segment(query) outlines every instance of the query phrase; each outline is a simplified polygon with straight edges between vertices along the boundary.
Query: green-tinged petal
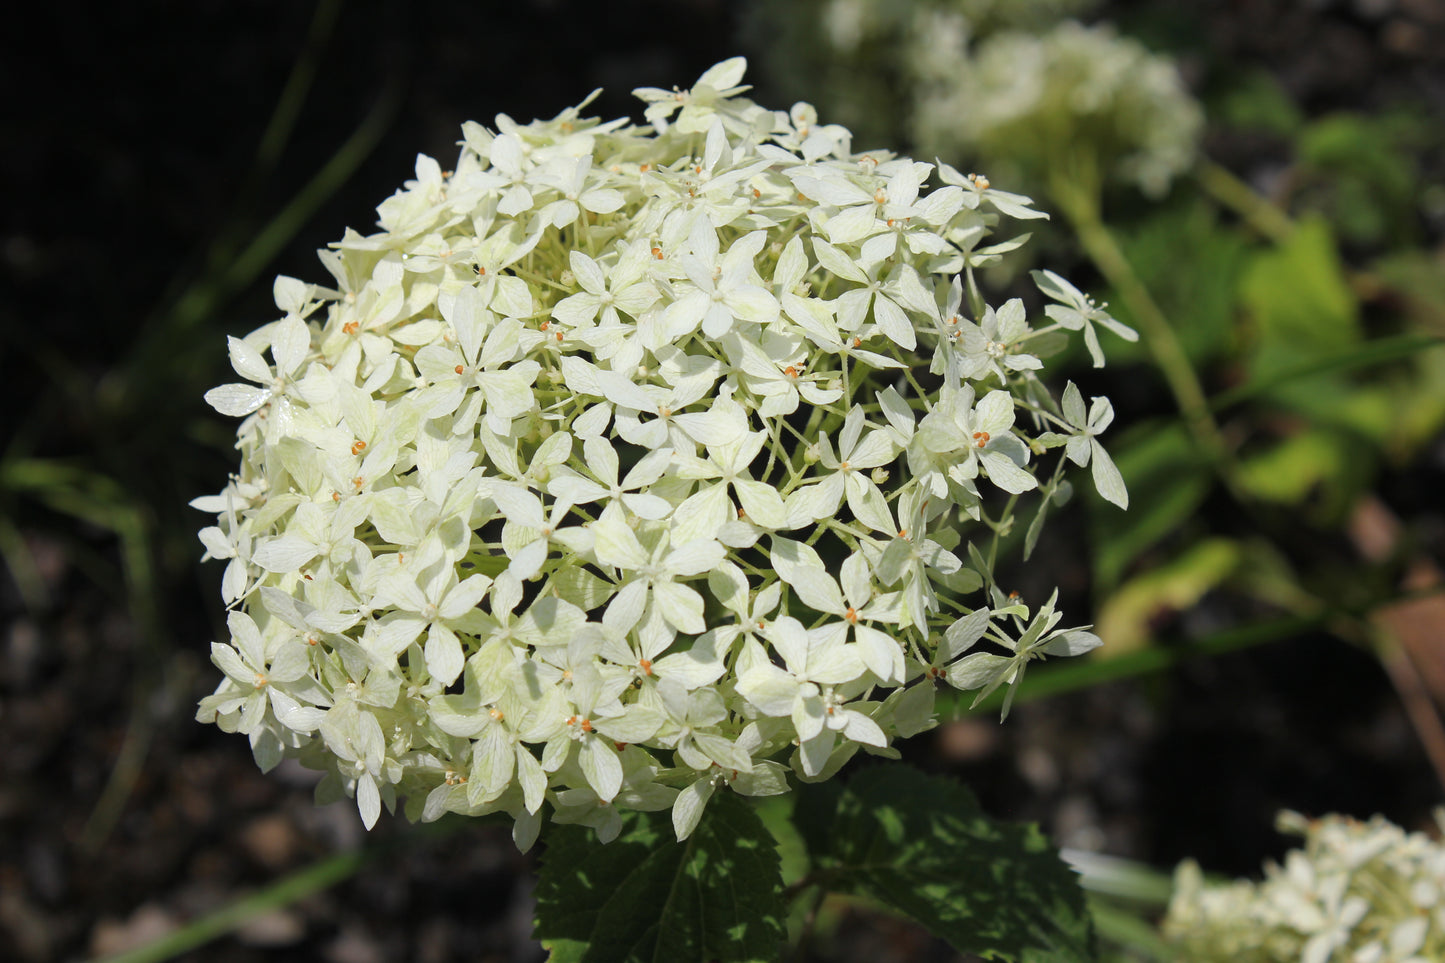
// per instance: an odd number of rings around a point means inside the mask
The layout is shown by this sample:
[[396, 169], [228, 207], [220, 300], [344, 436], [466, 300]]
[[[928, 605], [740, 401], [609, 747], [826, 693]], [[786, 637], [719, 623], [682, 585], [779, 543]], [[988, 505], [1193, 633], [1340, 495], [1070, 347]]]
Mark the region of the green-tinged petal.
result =
[[611, 801], [622, 787], [623, 769], [617, 754], [610, 744], [598, 738], [586, 738], [581, 744], [578, 758], [579, 764], [588, 783], [602, 801]]
[[676, 838], [680, 841], [688, 838], [696, 827], [714, 790], [713, 780], [711, 776], [707, 776], [694, 782], [679, 793], [673, 805], [672, 814], [672, 821]]

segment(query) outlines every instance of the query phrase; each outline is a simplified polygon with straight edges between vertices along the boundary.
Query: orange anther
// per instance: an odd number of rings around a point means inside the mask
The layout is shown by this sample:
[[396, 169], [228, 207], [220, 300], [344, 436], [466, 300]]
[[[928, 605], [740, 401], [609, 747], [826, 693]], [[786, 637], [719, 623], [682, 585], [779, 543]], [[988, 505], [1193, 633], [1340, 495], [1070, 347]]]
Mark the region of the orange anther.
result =
[[350, 448], [352, 455], [357, 455], [367, 448], [367, 442], [359, 439], [354, 441]]
[[358, 476], [352, 479], [353, 487], [357, 488], [358, 490], [364, 486], [364, 479], [362, 476]]
[[653, 246], [651, 249], [651, 253], [654, 258], [658, 260], [663, 260], [664, 256], [662, 250], [659, 246]]
[[571, 726], [575, 724], [577, 719], [577, 715], [573, 715], [566, 718], [564, 724]]
[[639, 660], [638, 664], [645, 675], [652, 676], [652, 662], [649, 660], [644, 658]]
[[639, 167], [639, 171], [643, 173], [648, 172], [652, 170], [653, 166], [650, 162], [643, 162]]
[[908, 539], [908, 529], [900, 529], [898, 532], [898, 538]]
[[489, 709], [489, 716], [495, 721], [499, 722], [503, 720], [504, 714], [500, 709], [496, 708]]
[[799, 372], [797, 367], [793, 365], [789, 365], [784, 369], [784, 373], [791, 378], [795, 378], [798, 376]]
[[457, 364], [454, 368], [455, 373], [459, 375], [464, 374], [465, 370], [464, 366], [461, 364]]
[[581, 720], [580, 725], [581, 729], [585, 732], [593, 732], [593, 726], [589, 719], [585, 718]]
[[359, 329], [359, 322], [355, 321], [351, 321], [344, 324], [342, 328], [344, 334], [349, 335], [354, 335]]
[[858, 619], [858, 614], [855, 608], [851, 606], [848, 606], [844, 614], [845, 620], [851, 624], [856, 624]]
[[860, 348], [863, 343], [861, 337], [855, 336], [852, 343], [852, 347], [856, 348]]
[[550, 329], [550, 320], [543, 320], [539, 325], [539, 329], [544, 332]]
[[623, 742], [614, 741], [614, 748], [620, 753], [626, 748], [628, 744]]
[[975, 441], [976, 447], [981, 448], [985, 447], [989, 443], [991, 435], [985, 431], [974, 432], [973, 437]]
[[339, 502], [341, 499], [339, 492], [333, 491], [332, 494], [332, 498], [334, 502]]

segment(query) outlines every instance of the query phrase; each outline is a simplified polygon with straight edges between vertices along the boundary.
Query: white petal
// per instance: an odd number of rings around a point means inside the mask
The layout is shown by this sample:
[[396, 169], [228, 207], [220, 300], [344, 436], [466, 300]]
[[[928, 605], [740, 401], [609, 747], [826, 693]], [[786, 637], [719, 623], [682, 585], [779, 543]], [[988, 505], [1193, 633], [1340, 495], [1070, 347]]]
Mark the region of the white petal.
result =
[[1092, 474], [1095, 485], [1100, 495], [1123, 510], [1127, 509], [1129, 501], [1127, 489], [1121, 474], [1103, 447], [1095, 439], [1091, 439]]
[[443, 625], [433, 625], [425, 644], [424, 655], [428, 673], [445, 687], [451, 685], [460, 675], [465, 663], [465, 657], [459, 638]]
[[234, 337], [228, 337], [228, 345], [231, 364], [238, 374], [258, 384], [268, 384], [274, 379], [270, 366], [265, 362], [260, 353], [244, 341]]
[[818, 611], [842, 614], [845, 608], [843, 596], [837, 584], [827, 572], [820, 557], [809, 545], [773, 535], [772, 559], [779, 577], [791, 587], [801, 602]]
[[252, 557], [253, 562], [269, 572], [280, 573], [294, 572], [319, 554], [318, 546], [303, 538], [292, 535], [282, 535], [268, 539], [256, 547]]
[[653, 585], [653, 597], [664, 619], [679, 631], [688, 634], [700, 634], [707, 629], [703, 618], [704, 600], [698, 592], [684, 585], [672, 582], [659, 582]]
[[617, 794], [621, 787], [623, 772], [620, 760], [614, 749], [602, 740], [596, 737], [587, 739], [582, 743], [578, 761], [588, 783], [602, 801], [611, 801]]
[[672, 817], [676, 838], [680, 841], [689, 837], [698, 824], [706, 805], [714, 790], [712, 776], [706, 776], [695, 781], [678, 794], [673, 806]]
[[234, 417], [242, 417], [255, 411], [267, 402], [271, 396], [270, 390], [242, 384], [229, 384], [212, 389], [205, 394], [204, 400], [220, 413]]
[[356, 788], [356, 798], [360, 815], [365, 827], [369, 830], [373, 827], [379, 818], [381, 803], [378, 787], [370, 772], [362, 774]]

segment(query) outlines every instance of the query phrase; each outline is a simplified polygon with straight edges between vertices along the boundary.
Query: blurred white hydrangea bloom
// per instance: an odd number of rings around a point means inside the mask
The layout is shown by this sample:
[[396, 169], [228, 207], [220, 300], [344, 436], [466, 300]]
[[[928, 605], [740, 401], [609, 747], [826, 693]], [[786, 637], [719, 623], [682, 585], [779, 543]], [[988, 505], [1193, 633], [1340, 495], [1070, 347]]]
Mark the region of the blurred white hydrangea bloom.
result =
[[[1207, 886], [1193, 861], [1182, 864], [1176, 873], [1175, 893], [1163, 928], [1166, 937], [1190, 963], [1326, 963], [1430, 963], [1445, 959], [1445, 846], [1421, 833], [1408, 833], [1378, 815], [1366, 823], [1333, 814], [1313, 821], [1286, 811], [1279, 818], [1280, 829], [1305, 837], [1304, 849], [1288, 852], [1283, 866], [1267, 864], [1264, 881]], [[1436, 815], [1445, 830], [1445, 810]]]
[[332, 286], [277, 279], [278, 319], [229, 346], [240, 381], [207, 393], [216, 410], [239, 418], [240, 468], [223, 491], [193, 504], [218, 516], [200, 535], [210, 557], [229, 560], [223, 583], [232, 637], [211, 650], [224, 678], [197, 718], [246, 734], [263, 769], [290, 755], [327, 772], [319, 797], [354, 796], [367, 827], [402, 797], [412, 818], [506, 811], [524, 848], [547, 813], [616, 835], [620, 809], [671, 810], [678, 837], [689, 834], [714, 791], [764, 795], [832, 773], [858, 749], [889, 755], [891, 740], [929, 727], [937, 682], [985, 692], [1017, 682], [1031, 659], [1084, 653], [1099, 639], [998, 590], [984, 556], [1023, 495], [1037, 508], [1065, 490], [1064, 463], [1088, 461], [1104, 496], [1122, 505], [1124, 489], [1097, 438], [1113, 412], [1098, 398], [1087, 420], [1076, 388], [1058, 403], [1038, 380], [1046, 345], [1082, 326], [1055, 312], [1029, 319], [1022, 301], [987, 306], [973, 272], [1022, 242], [983, 243], [1012, 220], [1041, 216], [1028, 200], [952, 170], [884, 153], [852, 154], [848, 130], [819, 122], [810, 106], [768, 111], [740, 97], [741, 58], [710, 68], [689, 91], [640, 89], [648, 124], [597, 121], [572, 108], [547, 121], [467, 124], [454, 169], [419, 156], [414, 180], [379, 206], [380, 232], [347, 235], [321, 254]]
[[[802, 0], [789, 4], [756, 3], [749, 6], [753, 32], [776, 82], [790, 90], [814, 93], [825, 109], [874, 135], [906, 139], [921, 154], [985, 165], [994, 175], [1046, 187], [1045, 172], [1067, 164], [1070, 176], [1090, 176], [1129, 184], [1156, 198], [1194, 162], [1204, 117], [1172, 62], [1102, 24], [1087, 27], [1067, 18], [1087, 14], [1093, 0], [917, 0], [908, 4], [865, 0]], [[1095, 169], [1076, 172], [1080, 155]]]
[[1100, 176], [1131, 183], [1149, 196], [1158, 197], [1193, 164], [1203, 123], [1202, 111], [1186, 89], [1174, 64], [1105, 25], [1086, 26], [1067, 20], [1042, 33], [1000, 32], [980, 41], [965, 60], [955, 60], [946, 31], [935, 28], [915, 32], [917, 53], [909, 58], [921, 76], [912, 124], [919, 147], [948, 156], [1004, 158], [1030, 176], [1074, 152], [1087, 153]]

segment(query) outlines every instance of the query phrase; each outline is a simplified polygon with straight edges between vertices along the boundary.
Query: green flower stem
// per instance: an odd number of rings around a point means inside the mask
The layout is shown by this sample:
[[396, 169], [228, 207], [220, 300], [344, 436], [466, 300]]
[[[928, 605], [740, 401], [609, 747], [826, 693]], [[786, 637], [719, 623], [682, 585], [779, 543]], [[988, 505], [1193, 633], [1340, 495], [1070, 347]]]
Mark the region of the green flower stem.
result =
[[1086, 254], [1125, 301], [1174, 397], [1188, 428], [1208, 459], [1228, 482], [1228, 448], [1211, 412], [1207, 397], [1170, 323], [1103, 222], [1099, 208], [1099, 190], [1069, 181], [1063, 173], [1051, 178], [1051, 192], [1075, 228]]
[[1295, 224], [1282, 209], [1265, 198], [1225, 167], [1206, 159], [1197, 168], [1197, 178], [1202, 188], [1219, 203], [1235, 213], [1261, 235], [1276, 243], [1282, 243], [1294, 232]]
[[1167, 963], [1175, 958], [1167, 944], [1159, 937], [1157, 929], [1137, 913], [1119, 906], [1111, 901], [1089, 894], [1087, 904], [1098, 934], [1105, 943], [1127, 948], [1133, 955], [1128, 959], [1155, 961]]
[[292, 905], [305, 897], [328, 888], [355, 874], [360, 867], [381, 851], [381, 846], [368, 850], [337, 854], [287, 876], [261, 891], [237, 900], [151, 943], [105, 959], [100, 963], [160, 963], [207, 944], [237, 929], [250, 919], [267, 911]]

